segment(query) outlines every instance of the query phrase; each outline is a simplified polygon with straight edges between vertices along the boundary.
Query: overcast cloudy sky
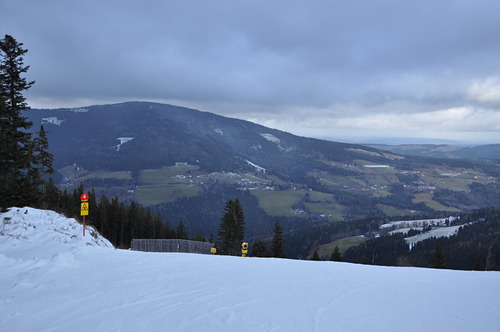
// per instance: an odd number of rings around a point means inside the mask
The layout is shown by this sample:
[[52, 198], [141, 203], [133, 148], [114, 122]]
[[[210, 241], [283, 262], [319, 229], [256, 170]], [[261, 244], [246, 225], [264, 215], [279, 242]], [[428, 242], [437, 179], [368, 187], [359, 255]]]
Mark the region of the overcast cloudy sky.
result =
[[303, 136], [327, 138], [343, 141], [360, 141], [375, 137], [402, 137], [435, 138], [484, 143], [500, 143], [500, 0], [420, 0], [416, 1], [385, 0], [313, 1], [225, 0], [140, 1], [2, 0], [0, 4], [0, 35], [10, 34], [29, 50], [24, 63], [31, 65], [27, 78], [37, 82], [26, 95], [32, 108], [72, 107], [137, 100], [166, 102], [248, 120]]

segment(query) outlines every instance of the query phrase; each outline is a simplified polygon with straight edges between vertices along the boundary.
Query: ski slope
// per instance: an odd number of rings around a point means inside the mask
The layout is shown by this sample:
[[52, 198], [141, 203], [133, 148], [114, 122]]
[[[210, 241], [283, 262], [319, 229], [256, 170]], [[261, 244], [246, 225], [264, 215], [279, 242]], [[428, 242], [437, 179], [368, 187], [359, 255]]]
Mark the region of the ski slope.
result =
[[99, 236], [91, 229], [87, 229], [87, 236], [83, 238], [80, 224], [51, 212], [25, 208], [14, 208], [0, 216], [0, 331], [134, 331], [399, 331], [500, 331], [500, 272], [477, 272], [368, 266], [343, 263], [232, 257], [174, 253], [147, 253], [113, 249], [109, 242]]

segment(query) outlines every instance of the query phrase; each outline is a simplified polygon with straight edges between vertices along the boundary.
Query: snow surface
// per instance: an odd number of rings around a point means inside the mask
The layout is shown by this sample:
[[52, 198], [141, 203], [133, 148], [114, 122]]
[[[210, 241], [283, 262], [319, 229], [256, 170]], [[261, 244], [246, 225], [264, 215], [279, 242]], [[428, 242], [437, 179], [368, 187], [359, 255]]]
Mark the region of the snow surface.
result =
[[135, 138], [133, 137], [120, 137], [116, 139], [119, 140], [120, 143], [117, 145], [116, 150], [117, 151], [119, 151], [121, 146], [122, 145], [128, 142], [129, 142]]
[[427, 232], [426, 233], [418, 234], [414, 236], [405, 238], [406, 242], [410, 245], [410, 249], [417, 243], [421, 241], [423, 241], [432, 237], [438, 238], [443, 237], [449, 237], [454, 235], [458, 233], [460, 227], [463, 227], [463, 225], [460, 225], [456, 226], [444, 227], [434, 228]]
[[267, 133], [261, 133], [260, 135], [266, 139], [267, 140], [274, 143], [279, 144], [281, 142], [280, 139], [271, 134]]
[[62, 122], [67, 121], [64, 119], [61, 120], [56, 117], [48, 117], [46, 118], [42, 118], [42, 124], [48, 124], [61, 125]]
[[388, 228], [404, 228], [411, 227], [413, 228], [427, 226], [429, 225], [434, 226], [446, 226], [447, 223], [455, 220], [460, 217], [451, 216], [447, 218], [430, 219], [408, 220], [394, 221], [380, 226], [381, 229]]
[[0, 216], [0, 331], [298, 331], [500, 331], [500, 272], [478, 272], [368, 266], [344, 263], [232, 257], [174, 253], [148, 253], [113, 249], [108, 242], [89, 229], [85, 238], [81, 235], [81, 226], [73, 219], [68, 219], [49, 211], [14, 208]]
[[254, 167], [257, 172], [261, 172], [265, 173], [266, 169], [258, 165], [247, 160], [245, 160], [250, 166]]

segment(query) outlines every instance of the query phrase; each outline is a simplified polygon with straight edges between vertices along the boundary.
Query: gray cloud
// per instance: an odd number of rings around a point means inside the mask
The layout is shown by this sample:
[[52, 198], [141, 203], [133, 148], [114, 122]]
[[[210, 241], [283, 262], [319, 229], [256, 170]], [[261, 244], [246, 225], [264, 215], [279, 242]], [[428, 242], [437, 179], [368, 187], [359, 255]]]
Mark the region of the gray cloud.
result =
[[[27, 96], [33, 107], [84, 106], [79, 104], [139, 100], [166, 101], [251, 120], [303, 135], [342, 138], [337, 133], [353, 136], [387, 135], [402, 136], [406, 134], [447, 138], [463, 138], [460, 132], [475, 132], [476, 140], [499, 141], [499, 130], [492, 125], [497, 119], [500, 103], [500, 44], [498, 40], [500, 3], [496, 1], [366, 1], [357, 0], [346, 2], [321, 1], [125, 1], [5, 1], [0, 4], [0, 31], [12, 35], [30, 49], [25, 62], [31, 65], [29, 78], [38, 81]], [[429, 118], [450, 117], [446, 129], [430, 125]], [[464, 118], [456, 109], [468, 109], [468, 117]]]

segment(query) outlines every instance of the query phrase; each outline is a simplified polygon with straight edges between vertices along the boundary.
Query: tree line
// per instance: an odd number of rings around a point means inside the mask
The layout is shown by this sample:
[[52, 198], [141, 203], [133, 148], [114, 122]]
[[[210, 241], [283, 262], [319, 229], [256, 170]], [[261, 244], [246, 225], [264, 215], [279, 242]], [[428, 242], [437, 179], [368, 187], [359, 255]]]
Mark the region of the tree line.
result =
[[410, 249], [405, 240], [409, 235], [400, 233], [369, 240], [356, 247], [352, 247], [345, 252], [344, 257], [346, 261], [357, 263], [392, 266], [412, 266], [436, 268], [444, 268], [464, 270], [500, 270], [500, 208], [485, 208], [461, 214], [460, 219], [463, 224], [456, 235], [438, 238], [434, 237], [418, 242]]
[[23, 111], [30, 110], [22, 93], [33, 85], [35, 81], [27, 81], [24, 75], [30, 67], [25, 65], [23, 57], [27, 52], [22, 43], [17, 42], [12, 36], [6, 35], [0, 42], [0, 166], [0, 211], [15, 205], [21, 206], [32, 205], [39, 202], [44, 190], [44, 176], [53, 173], [52, 163], [53, 157], [48, 151], [48, 141], [45, 129], [42, 125], [39, 130], [34, 136], [28, 131], [34, 124], [22, 115]]
[[[29, 68], [24, 62], [24, 56], [28, 51], [9, 34], [0, 40], [0, 188], [0, 210], [4, 211], [11, 206], [29, 206], [53, 210], [64, 214], [69, 217], [78, 218], [80, 210], [80, 196], [84, 190], [82, 185], [71, 193], [59, 190], [54, 184], [51, 178], [47, 180], [48, 175], [55, 173], [52, 166], [53, 155], [48, 152], [49, 145], [46, 131], [42, 125], [34, 136], [28, 131], [34, 124], [21, 114], [30, 109], [23, 94], [27, 90], [36, 82], [27, 80], [24, 76]], [[94, 192], [90, 194], [88, 223], [95, 226], [100, 233], [118, 247], [129, 247], [132, 238], [188, 238], [182, 219], [176, 229], [172, 229], [168, 223], [162, 222], [159, 214], [153, 215], [149, 209], [145, 209], [134, 202], [126, 206], [116, 198], [109, 199], [104, 195], [97, 201]]]

